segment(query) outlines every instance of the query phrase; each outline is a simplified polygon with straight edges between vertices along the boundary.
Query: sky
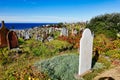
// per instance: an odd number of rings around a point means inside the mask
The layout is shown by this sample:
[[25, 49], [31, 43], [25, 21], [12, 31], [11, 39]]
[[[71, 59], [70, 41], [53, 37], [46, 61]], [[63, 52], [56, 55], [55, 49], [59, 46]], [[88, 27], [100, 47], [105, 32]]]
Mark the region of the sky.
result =
[[92, 18], [96, 16], [101, 15], [108, 13], [120, 13], [120, 0], [0, 0], [0, 21], [3, 20], [6, 22], [79, 22], [88, 21]]

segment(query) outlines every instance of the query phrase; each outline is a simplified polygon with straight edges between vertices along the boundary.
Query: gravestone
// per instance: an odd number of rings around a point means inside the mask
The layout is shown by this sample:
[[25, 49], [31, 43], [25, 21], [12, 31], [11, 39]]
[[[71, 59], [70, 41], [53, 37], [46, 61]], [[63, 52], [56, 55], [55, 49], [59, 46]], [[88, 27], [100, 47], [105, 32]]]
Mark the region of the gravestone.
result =
[[6, 38], [9, 31], [5, 26], [4, 21], [2, 21], [0, 29], [0, 48], [6, 47], [7, 45], [7, 38]]
[[39, 34], [36, 33], [35, 36], [35, 40], [39, 40], [39, 36], [40, 38]]
[[78, 33], [76, 29], [72, 29], [72, 36], [74, 36]]
[[64, 27], [63, 27], [61, 31], [60, 37], [61, 36], [68, 36], [68, 29]]
[[13, 31], [9, 31], [7, 38], [8, 45], [9, 49], [16, 48], [18, 47], [18, 41], [17, 34]]
[[51, 26], [49, 29], [49, 35], [52, 31], [53, 33], [53, 28]]
[[79, 70], [78, 74], [81, 75], [85, 74], [85, 73], [91, 69], [92, 63], [92, 55], [93, 41], [93, 35], [91, 33], [90, 29], [86, 28], [88, 29], [85, 29], [82, 35], [82, 37], [80, 41], [80, 49], [79, 62]]
[[29, 40], [30, 38], [29, 32], [25, 32], [24, 37], [25, 40]]
[[76, 29], [74, 29], [73, 34], [76, 35], [78, 33]]
[[25, 40], [28, 40], [30, 38], [29, 35], [30, 34], [25, 34]]

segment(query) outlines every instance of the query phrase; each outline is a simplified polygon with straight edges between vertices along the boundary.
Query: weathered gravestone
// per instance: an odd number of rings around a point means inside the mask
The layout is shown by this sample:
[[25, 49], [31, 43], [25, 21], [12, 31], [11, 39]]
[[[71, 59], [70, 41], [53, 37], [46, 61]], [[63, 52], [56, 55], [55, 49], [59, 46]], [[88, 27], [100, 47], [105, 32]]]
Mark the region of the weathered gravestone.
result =
[[26, 40], [30, 39], [30, 36], [28, 32], [25, 32], [24, 39]]
[[7, 38], [6, 38], [9, 31], [5, 26], [4, 21], [2, 21], [0, 29], [0, 48], [6, 47], [7, 45]]
[[93, 41], [93, 35], [91, 33], [90, 29], [86, 28], [88, 29], [85, 29], [82, 35], [82, 37], [80, 41], [80, 49], [79, 62], [79, 73], [77, 74], [82, 75], [84, 74], [91, 69], [92, 61], [92, 55]]
[[63, 27], [61, 31], [60, 37], [61, 36], [68, 36], [68, 29], [64, 27]]
[[72, 36], [74, 36], [78, 33], [76, 29], [72, 29]]
[[18, 39], [17, 34], [13, 31], [9, 31], [8, 35], [7, 38], [8, 36], [7, 40], [9, 49], [16, 48], [18, 47]]
[[54, 32], [54, 27], [50, 27], [49, 30], [49, 34], [53, 32]]

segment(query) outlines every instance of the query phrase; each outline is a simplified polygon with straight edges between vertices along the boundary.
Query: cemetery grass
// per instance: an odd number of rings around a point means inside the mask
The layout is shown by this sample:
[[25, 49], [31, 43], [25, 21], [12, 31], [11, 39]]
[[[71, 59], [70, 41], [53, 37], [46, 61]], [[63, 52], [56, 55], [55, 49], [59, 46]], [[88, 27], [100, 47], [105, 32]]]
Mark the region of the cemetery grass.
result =
[[[36, 67], [34, 67], [34, 64], [37, 62], [41, 62], [39, 61], [50, 59], [56, 56], [67, 54], [73, 54], [77, 55], [79, 54], [79, 50], [74, 48], [71, 44], [65, 41], [61, 40], [55, 40], [52, 42], [45, 42], [44, 44], [38, 41], [31, 40], [25, 41], [23, 39], [19, 39], [20, 46], [20, 51], [16, 51], [12, 50], [10, 51], [6, 49], [8, 48], [2, 48], [0, 51], [0, 80], [4, 80], [8, 79], [13, 80], [28, 80], [29, 77], [29, 79], [42, 80], [46, 80], [50, 79], [50, 76], [48, 74], [38, 71]], [[100, 55], [95, 67], [92, 71], [91, 73], [87, 74], [84, 76], [83, 77], [84, 80], [93, 80], [95, 76], [96, 76], [104, 71], [109, 69], [110, 67], [111, 69], [111, 63], [115, 61], [114, 60], [118, 59], [118, 60], [120, 59], [119, 55], [120, 42], [119, 44], [120, 39], [119, 39], [112, 41], [107, 38], [106, 38], [103, 34], [96, 37], [95, 36], [94, 42], [94, 46], [95, 50], [97, 48]], [[115, 52], [115, 53], [112, 52], [116, 51]], [[45, 53], [47, 54], [44, 54]]]
[[[3, 80], [9, 79], [12, 80], [28, 80], [28, 78], [30, 79], [45, 80], [49, 78], [47, 75], [48, 74], [44, 74], [40, 72], [36, 71], [36, 69], [33, 65], [35, 62], [40, 61], [44, 59], [50, 58], [56, 55], [60, 55], [66, 53], [70, 53], [70, 51], [71, 45], [68, 43], [64, 41], [54, 40], [55, 43], [52, 42], [48, 43], [49, 42], [45, 43], [42, 43], [38, 41], [31, 40], [25, 41], [23, 39], [19, 39], [19, 44], [20, 42], [19, 48], [20, 46], [20, 51], [13, 50], [9, 50], [6, 48], [2, 48], [0, 53], [0, 80], [2, 79]], [[76, 50], [71, 50], [72, 52], [76, 52]]]

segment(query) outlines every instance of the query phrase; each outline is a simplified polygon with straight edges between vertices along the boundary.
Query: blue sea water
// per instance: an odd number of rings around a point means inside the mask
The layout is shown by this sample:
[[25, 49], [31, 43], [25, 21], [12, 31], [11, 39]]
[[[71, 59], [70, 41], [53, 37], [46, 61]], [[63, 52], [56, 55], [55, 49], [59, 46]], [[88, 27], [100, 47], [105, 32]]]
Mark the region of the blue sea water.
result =
[[[35, 27], [39, 27], [45, 25], [56, 24], [58, 23], [5, 23], [5, 26], [9, 29], [18, 29], [16, 30], [23, 29], [27, 29]], [[1, 27], [1, 22], [0, 25]]]

